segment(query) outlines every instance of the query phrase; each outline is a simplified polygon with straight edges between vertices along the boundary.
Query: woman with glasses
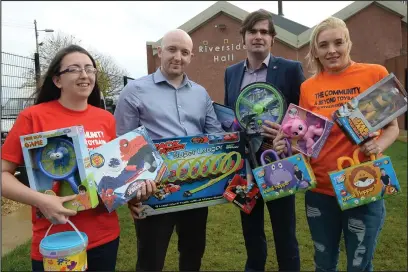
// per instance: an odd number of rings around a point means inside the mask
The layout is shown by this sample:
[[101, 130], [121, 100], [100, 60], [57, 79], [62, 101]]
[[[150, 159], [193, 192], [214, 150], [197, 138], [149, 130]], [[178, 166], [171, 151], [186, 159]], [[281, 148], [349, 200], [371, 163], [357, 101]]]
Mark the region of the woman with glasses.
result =
[[[100, 108], [100, 90], [97, 83], [97, 73], [95, 59], [84, 49], [76, 45], [72, 45], [59, 51], [50, 64], [42, 85], [35, 94], [35, 105], [25, 109], [20, 113], [2, 148], [2, 196], [32, 206], [32, 213], [33, 233], [31, 251], [32, 265], [33, 271], [44, 271], [42, 256], [39, 251], [39, 245], [51, 223], [58, 224], [51, 229], [52, 233], [72, 230], [67, 222], [68, 218], [76, 225], [79, 230], [85, 232], [88, 237], [87, 257], [88, 261], [88, 271], [114, 271], [119, 242], [120, 228], [116, 212], [108, 213], [102, 201], [96, 208], [83, 211], [78, 213], [63, 207], [63, 203], [74, 199], [76, 195], [61, 197], [38, 192], [21, 184], [13, 175], [17, 166], [24, 163], [19, 136], [78, 125], [82, 125], [87, 135], [93, 139], [87, 138], [88, 149], [92, 149], [112, 140], [116, 137], [115, 120], [112, 114]], [[154, 182], [145, 182], [143, 190], [144, 194], [139, 194], [135, 201], [145, 200], [155, 189]]]

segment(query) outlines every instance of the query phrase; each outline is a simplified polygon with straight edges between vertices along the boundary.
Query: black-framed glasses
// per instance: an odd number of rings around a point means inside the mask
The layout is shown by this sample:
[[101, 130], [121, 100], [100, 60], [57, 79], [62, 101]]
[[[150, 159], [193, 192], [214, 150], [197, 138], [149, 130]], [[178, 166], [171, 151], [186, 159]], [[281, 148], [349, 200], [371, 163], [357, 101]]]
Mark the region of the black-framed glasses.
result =
[[78, 75], [82, 73], [82, 71], [86, 71], [84, 72], [88, 75], [95, 75], [97, 73], [97, 69], [93, 67], [87, 67], [83, 68], [77, 67], [68, 67], [68, 68], [64, 70], [57, 73], [58, 76], [63, 74], [66, 73], [78, 74]]

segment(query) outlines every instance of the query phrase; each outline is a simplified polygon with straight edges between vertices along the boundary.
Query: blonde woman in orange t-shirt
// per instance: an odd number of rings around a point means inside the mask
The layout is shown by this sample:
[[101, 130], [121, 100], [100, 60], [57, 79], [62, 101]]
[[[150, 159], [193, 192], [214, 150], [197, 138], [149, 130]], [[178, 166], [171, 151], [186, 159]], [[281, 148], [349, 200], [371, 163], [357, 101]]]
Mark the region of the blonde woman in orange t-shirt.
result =
[[[79, 230], [85, 232], [88, 236], [87, 259], [89, 271], [114, 271], [119, 243], [120, 228], [116, 212], [109, 213], [102, 202], [95, 208], [78, 212], [64, 208], [63, 203], [74, 199], [76, 195], [60, 197], [37, 192], [19, 182], [13, 175], [17, 166], [24, 163], [19, 136], [78, 125], [82, 125], [86, 133], [93, 136], [86, 142], [89, 149], [95, 148], [116, 138], [115, 120], [112, 114], [105, 110], [99, 108], [101, 96], [97, 81], [97, 75], [96, 62], [86, 50], [76, 45], [71, 45], [59, 51], [51, 62], [44, 78], [44, 82], [35, 95], [35, 105], [25, 109], [20, 113], [3, 146], [1, 154], [2, 162], [2, 196], [32, 206], [32, 213], [33, 235], [31, 245], [32, 271], [44, 271], [42, 256], [39, 250], [39, 245], [51, 223], [55, 224], [50, 233], [72, 230], [67, 222], [68, 218], [74, 223]], [[134, 218], [138, 208], [133, 206], [147, 198], [155, 191], [154, 181], [148, 181], [142, 185], [142, 190], [129, 204]], [[45, 217], [38, 217], [36, 211], [37, 207]]]
[[[380, 200], [366, 205], [343, 211], [339, 208], [329, 177], [328, 172], [337, 170], [337, 158], [344, 156], [352, 156], [353, 151], [358, 148], [366, 155], [381, 153], [395, 141], [399, 133], [398, 122], [394, 120], [384, 128], [378, 138], [372, 138], [359, 147], [354, 145], [341, 130], [338, 126], [334, 125], [325, 145], [317, 158], [310, 161], [317, 180], [317, 188], [306, 192], [305, 203], [308, 223], [315, 248], [314, 260], [317, 271], [337, 271], [340, 238], [343, 231], [347, 257], [347, 271], [373, 271], [372, 261], [378, 236], [383, 226], [385, 215], [384, 201]], [[312, 33], [307, 58], [314, 74], [301, 85], [300, 101], [299, 105], [306, 109], [331, 119], [332, 113], [341, 106], [386, 76], [388, 72], [383, 66], [374, 64], [357, 63], [351, 60], [350, 53], [352, 44], [346, 24], [340, 19], [330, 17], [317, 25]], [[285, 147], [284, 135], [281, 134], [274, 139], [274, 149], [280, 153]]]

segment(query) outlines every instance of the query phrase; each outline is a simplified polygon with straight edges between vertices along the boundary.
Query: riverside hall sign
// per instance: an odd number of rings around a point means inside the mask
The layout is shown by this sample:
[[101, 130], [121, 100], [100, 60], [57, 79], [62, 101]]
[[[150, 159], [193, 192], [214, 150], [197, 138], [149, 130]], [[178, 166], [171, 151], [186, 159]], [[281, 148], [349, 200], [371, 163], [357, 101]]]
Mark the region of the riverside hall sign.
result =
[[203, 44], [198, 47], [198, 53], [201, 54], [214, 54], [213, 59], [214, 63], [221, 62], [233, 62], [234, 60], [234, 53], [238, 51], [245, 50], [246, 50], [246, 46], [241, 43], [233, 44], [235, 43], [230, 43], [229, 44], [228, 39], [224, 39], [224, 44], [222, 45], [210, 45], [209, 46], [208, 41], [204, 41], [201, 43]]

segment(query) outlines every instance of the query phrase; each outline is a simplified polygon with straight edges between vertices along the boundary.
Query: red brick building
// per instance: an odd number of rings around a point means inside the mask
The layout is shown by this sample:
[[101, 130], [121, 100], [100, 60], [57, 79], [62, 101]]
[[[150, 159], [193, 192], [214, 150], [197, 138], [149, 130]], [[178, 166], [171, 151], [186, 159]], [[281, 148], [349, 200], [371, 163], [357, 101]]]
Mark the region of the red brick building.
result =
[[[187, 73], [192, 80], [204, 86], [214, 101], [223, 103], [224, 93], [224, 74], [225, 68], [244, 59], [246, 54], [239, 31], [240, 25], [248, 12], [237, 7], [225, 1], [219, 1], [179, 27], [189, 33], [194, 43], [194, 59], [188, 68]], [[359, 62], [377, 63], [386, 66], [389, 72], [393, 72], [406, 87], [407, 73], [407, 5], [401, 2], [391, 1], [357, 1], [332, 15], [345, 21], [349, 29], [353, 46], [351, 53], [353, 60]], [[271, 51], [274, 55], [302, 62], [303, 67], [306, 77], [310, 76], [305, 59], [309, 46], [309, 39], [313, 29], [302, 25], [278, 15], [273, 14], [277, 35]], [[157, 48], [160, 44], [161, 39], [155, 42], [146, 42], [148, 74], [154, 72], [159, 66], [159, 59], [157, 55]], [[406, 128], [406, 116], [399, 119], [400, 128]]]

